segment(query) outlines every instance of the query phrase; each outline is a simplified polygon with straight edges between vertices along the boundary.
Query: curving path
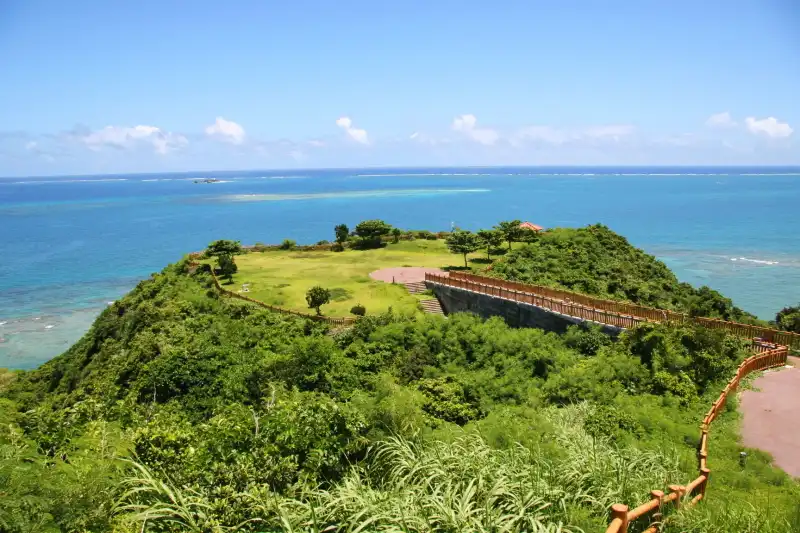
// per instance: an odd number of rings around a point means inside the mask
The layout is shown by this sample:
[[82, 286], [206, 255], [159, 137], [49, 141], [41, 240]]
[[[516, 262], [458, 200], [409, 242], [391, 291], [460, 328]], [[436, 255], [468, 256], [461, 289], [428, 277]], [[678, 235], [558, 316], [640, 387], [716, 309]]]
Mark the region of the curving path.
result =
[[753, 383], [754, 390], [747, 390], [741, 393], [740, 408], [743, 414], [742, 431], [743, 442], [746, 446], [766, 451], [772, 454], [775, 464], [792, 476], [800, 477], [800, 358], [790, 357], [790, 364], [794, 367], [779, 371], [768, 372], [756, 379]]

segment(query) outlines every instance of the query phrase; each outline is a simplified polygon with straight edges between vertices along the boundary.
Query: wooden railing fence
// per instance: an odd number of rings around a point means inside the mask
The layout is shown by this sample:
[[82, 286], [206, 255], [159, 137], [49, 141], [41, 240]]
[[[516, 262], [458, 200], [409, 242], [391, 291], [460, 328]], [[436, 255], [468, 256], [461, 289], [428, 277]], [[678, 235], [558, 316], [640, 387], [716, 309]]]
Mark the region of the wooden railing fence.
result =
[[[556, 312], [588, 320], [626, 328], [643, 321], [658, 322], [695, 323], [711, 329], [722, 329], [732, 334], [746, 339], [757, 338], [800, 351], [800, 334], [752, 325], [701, 317], [691, 317], [683, 313], [597, 298], [570, 291], [504, 280], [460, 272], [450, 272], [449, 276], [426, 274], [426, 280], [451, 286], [469, 289], [473, 291], [549, 308]], [[534, 302], [526, 295], [540, 297]], [[547, 305], [540, 305], [539, 300]], [[560, 307], [554, 302], [561, 302]], [[556, 305], [557, 309], [548, 305]], [[467, 285], [460, 282], [469, 282]], [[598, 320], [592, 317], [603, 318]]]
[[330, 317], [313, 314], [304, 313], [268, 304], [242, 294], [225, 289], [220, 283], [214, 271], [213, 265], [209, 265], [212, 278], [215, 286], [218, 291], [228, 296], [244, 300], [275, 312], [297, 316], [308, 319], [327, 323], [335, 325], [347, 325], [352, 324], [357, 320], [353, 317]]
[[598, 309], [549, 296], [536, 294], [529, 291], [525, 292], [497, 285], [487, 285], [470, 279], [454, 277], [432, 273], [426, 273], [425, 277], [427, 281], [469, 290], [479, 293], [546, 308], [556, 313], [598, 323], [605, 324], [627, 329], [633, 327], [643, 319], [625, 315], [617, 312]]
[[704, 498], [711, 471], [708, 467], [708, 440], [711, 423], [715, 420], [724, 407], [729, 395], [735, 393], [742, 379], [753, 372], [786, 365], [789, 347], [770, 345], [755, 339], [752, 350], [758, 352], [741, 363], [735, 375], [728, 383], [705, 416], [700, 427], [701, 432], [698, 450], [698, 477], [686, 485], [668, 485], [669, 494], [659, 490], [650, 491], [650, 500], [633, 509], [623, 504], [615, 504], [611, 507], [612, 519], [605, 533], [627, 533], [629, 524], [640, 518], [649, 517], [651, 524], [644, 533], [655, 533], [659, 531], [667, 504], [671, 504], [676, 510], [682, 505], [694, 505]]

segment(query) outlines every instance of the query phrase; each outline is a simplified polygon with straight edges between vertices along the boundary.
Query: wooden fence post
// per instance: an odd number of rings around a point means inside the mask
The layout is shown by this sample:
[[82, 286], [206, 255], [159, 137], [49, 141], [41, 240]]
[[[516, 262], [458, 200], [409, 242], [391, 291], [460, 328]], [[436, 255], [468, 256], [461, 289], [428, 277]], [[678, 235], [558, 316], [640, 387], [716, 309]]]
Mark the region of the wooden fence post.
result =
[[705, 479], [701, 484], [699, 488], [699, 493], [705, 498], [705, 494], [707, 485], [710, 475], [710, 470], [706, 466], [700, 469], [701, 474], [703, 475]]
[[[659, 490], [653, 490], [649, 493], [653, 499], [658, 499], [659, 503], [658, 507], [652, 516], [652, 522], [661, 522], [663, 517], [662, 505], [663, 505], [664, 492]], [[656, 527], [656, 531], [661, 528]]]
[[627, 505], [621, 504], [613, 504], [611, 510], [612, 508], [612, 515], [614, 519], [618, 518], [622, 521], [620, 527], [618, 530], [619, 533], [627, 533], [628, 527], [628, 518], [627, 514], [629, 509]]
[[678, 493], [674, 501], [676, 509], [680, 509], [684, 488], [679, 485], [669, 485], [669, 489], [671, 493]]

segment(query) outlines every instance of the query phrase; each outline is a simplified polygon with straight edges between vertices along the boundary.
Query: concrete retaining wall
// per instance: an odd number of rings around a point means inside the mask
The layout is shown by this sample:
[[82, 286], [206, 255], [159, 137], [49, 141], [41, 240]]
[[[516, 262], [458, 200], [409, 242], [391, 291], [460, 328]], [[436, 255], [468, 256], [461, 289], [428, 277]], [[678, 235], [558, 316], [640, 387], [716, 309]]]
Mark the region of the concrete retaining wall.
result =
[[[442, 285], [427, 281], [426, 286], [433, 291], [441, 303], [446, 313], [469, 312], [485, 318], [496, 316], [503, 318], [511, 327], [533, 327], [559, 333], [563, 333], [570, 325], [586, 323], [597, 324], [578, 318], [559, 314], [551, 310], [525, 303], [517, 302], [483, 294], [464, 289]], [[615, 337], [621, 332], [622, 328], [599, 323], [604, 333]]]

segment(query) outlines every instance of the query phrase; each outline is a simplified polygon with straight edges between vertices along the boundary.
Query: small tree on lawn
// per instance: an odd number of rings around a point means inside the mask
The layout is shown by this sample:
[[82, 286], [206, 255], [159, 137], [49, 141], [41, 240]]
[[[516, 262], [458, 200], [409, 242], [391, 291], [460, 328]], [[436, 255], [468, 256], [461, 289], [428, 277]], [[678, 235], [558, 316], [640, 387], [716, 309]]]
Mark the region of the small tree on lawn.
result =
[[451, 253], [456, 253], [463, 254], [464, 258], [465, 267], [468, 267], [467, 258], [467, 254], [474, 252], [480, 248], [482, 243], [481, 242], [477, 235], [469, 231], [457, 229], [446, 238], [446, 244]]
[[369, 220], [360, 222], [355, 229], [355, 233], [360, 239], [360, 246], [363, 248], [376, 248], [381, 246], [382, 237], [389, 234], [392, 230], [392, 226], [381, 220]]
[[306, 296], [306, 300], [309, 308], [316, 309], [317, 315], [321, 315], [321, 306], [330, 302], [331, 295], [329, 290], [320, 286], [314, 286], [307, 291]]
[[504, 239], [502, 234], [497, 230], [490, 230], [482, 229], [477, 232], [477, 235], [481, 242], [486, 248], [487, 254], [487, 259], [491, 259], [491, 252], [492, 248], [496, 248], [501, 245]]
[[512, 242], [521, 240], [524, 230], [520, 227], [521, 221], [519, 220], [514, 220], [510, 221], [504, 221], [499, 223], [495, 228], [502, 234], [504, 239], [508, 242], [509, 249], [510, 251]]
[[343, 244], [347, 239], [349, 235], [349, 227], [345, 224], [340, 224], [335, 226], [334, 230], [335, 234], [335, 241], [340, 244]]
[[393, 243], [398, 243], [401, 235], [402, 235], [402, 230], [400, 230], [400, 229], [396, 227], [392, 229]]
[[218, 257], [225, 255], [233, 256], [242, 253], [242, 249], [240, 241], [224, 240], [218, 240], [210, 243], [206, 250], [206, 255], [210, 257]]
[[233, 275], [238, 271], [238, 267], [233, 259], [233, 255], [228, 254], [218, 255], [218, 259], [219, 268], [221, 276], [225, 279], [231, 284], [233, 280]]

